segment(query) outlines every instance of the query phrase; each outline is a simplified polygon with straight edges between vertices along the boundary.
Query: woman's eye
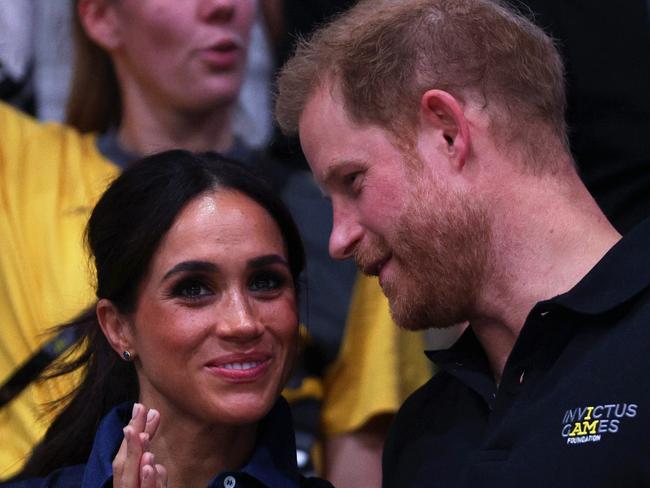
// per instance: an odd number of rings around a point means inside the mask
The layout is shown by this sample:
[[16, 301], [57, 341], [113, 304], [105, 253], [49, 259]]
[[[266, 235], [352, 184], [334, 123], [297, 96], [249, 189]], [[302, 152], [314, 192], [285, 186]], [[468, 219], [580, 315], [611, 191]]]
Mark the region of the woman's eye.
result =
[[263, 273], [254, 276], [250, 281], [249, 286], [250, 290], [256, 292], [272, 291], [281, 288], [285, 284], [286, 280], [283, 276], [272, 273]]
[[172, 294], [176, 297], [193, 300], [199, 299], [212, 294], [212, 291], [201, 282], [197, 280], [184, 280], [176, 285], [173, 290]]

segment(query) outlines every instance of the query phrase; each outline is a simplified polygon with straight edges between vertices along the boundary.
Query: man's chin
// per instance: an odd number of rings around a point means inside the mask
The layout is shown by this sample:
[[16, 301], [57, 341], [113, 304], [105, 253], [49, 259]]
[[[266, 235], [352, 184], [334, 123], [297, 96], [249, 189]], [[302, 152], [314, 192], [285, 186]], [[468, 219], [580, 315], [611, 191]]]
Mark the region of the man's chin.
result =
[[442, 310], [437, 311], [435, 306], [418, 303], [396, 296], [393, 300], [387, 293], [392, 320], [402, 329], [410, 331], [418, 331], [430, 329], [448, 329], [464, 321], [457, 318], [454, 313], [453, 317], [450, 311]]
[[383, 290], [388, 299], [391, 316], [393, 320], [400, 328], [411, 331], [425, 330], [433, 326], [423, 319], [422, 314], [417, 312], [412, 304], [405, 303], [404, 300], [396, 296], [392, 299], [387, 290]]

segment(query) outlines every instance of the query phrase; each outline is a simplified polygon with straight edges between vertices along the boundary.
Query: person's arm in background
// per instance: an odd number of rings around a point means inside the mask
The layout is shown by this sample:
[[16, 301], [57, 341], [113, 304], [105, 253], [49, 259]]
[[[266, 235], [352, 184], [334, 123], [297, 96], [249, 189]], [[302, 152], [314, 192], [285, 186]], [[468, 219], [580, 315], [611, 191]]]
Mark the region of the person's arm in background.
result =
[[426, 348], [426, 339], [423, 333], [413, 333], [398, 328], [392, 320], [387, 302], [376, 279], [358, 273], [353, 291], [344, 335], [338, 357], [328, 369], [324, 379], [324, 392], [321, 416], [321, 424], [324, 441], [325, 464], [324, 475], [338, 488], [366, 487], [372, 488], [381, 486], [381, 459], [384, 440], [391, 420], [407, 396], [431, 377], [433, 367], [423, 352]]
[[325, 471], [324, 476], [335, 486], [341, 488], [350, 487], [380, 487], [382, 478], [381, 461], [383, 446], [389, 425], [394, 415], [390, 414], [384, 414], [373, 418], [358, 430], [333, 436], [325, 441]]

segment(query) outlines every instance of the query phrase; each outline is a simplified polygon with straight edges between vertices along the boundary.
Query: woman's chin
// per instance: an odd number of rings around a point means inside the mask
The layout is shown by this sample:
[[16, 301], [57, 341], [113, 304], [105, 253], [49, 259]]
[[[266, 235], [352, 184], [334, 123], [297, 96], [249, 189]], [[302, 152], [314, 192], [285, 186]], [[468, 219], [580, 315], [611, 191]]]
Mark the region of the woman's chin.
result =
[[219, 405], [215, 406], [213, 419], [222, 423], [230, 425], [245, 425], [258, 422], [264, 418], [274, 405], [277, 397], [269, 398], [265, 398], [259, 395], [247, 394], [245, 395], [231, 395], [227, 398], [220, 399]]

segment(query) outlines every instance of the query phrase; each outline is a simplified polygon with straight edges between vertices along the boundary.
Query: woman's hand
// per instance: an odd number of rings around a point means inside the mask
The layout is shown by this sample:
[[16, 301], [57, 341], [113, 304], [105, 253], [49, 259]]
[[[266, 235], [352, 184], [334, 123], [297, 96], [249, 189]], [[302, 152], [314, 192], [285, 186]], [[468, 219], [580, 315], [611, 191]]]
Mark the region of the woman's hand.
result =
[[136, 403], [133, 408], [132, 419], [124, 429], [124, 439], [113, 462], [113, 488], [167, 488], [167, 473], [163, 466], [155, 463], [154, 455], [149, 450], [149, 442], [157, 430], [160, 420], [160, 414], [155, 409], [147, 409], [144, 405]]

